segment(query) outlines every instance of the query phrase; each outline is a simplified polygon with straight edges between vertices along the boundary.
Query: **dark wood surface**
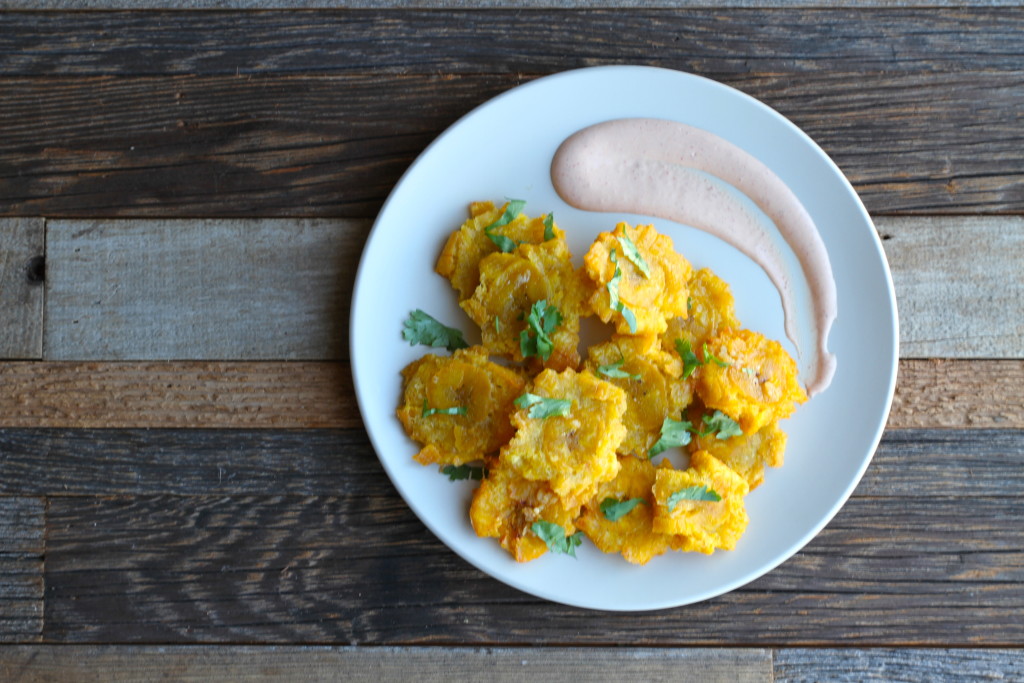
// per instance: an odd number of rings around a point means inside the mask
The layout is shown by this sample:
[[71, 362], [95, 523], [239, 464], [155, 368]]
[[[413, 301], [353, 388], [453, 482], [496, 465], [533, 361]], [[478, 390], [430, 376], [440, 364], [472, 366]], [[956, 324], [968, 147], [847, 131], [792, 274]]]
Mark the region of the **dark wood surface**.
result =
[[[1020, 677], [1024, 646], [1024, 362], [1021, 258], [1024, 232], [1024, 10], [1005, 7], [773, 9], [769, 8], [233, 11], [0, 12], [0, 358], [0, 644], [0, 679], [42, 680], [180, 676], [308, 680], [380, 670], [405, 675], [462, 668], [486, 680], [488, 667], [537, 658], [540, 678], [627, 671], [643, 658], [647, 677], [679, 675], [680, 680], [861, 680], [963, 680]], [[756, 96], [807, 130], [851, 179], [883, 233], [908, 335], [892, 417], [873, 463], [846, 507], [802, 552], [751, 585], [694, 606], [650, 613], [598, 614], [542, 601], [492, 580], [449, 551], [413, 515], [384, 475], [359, 419], [347, 359], [347, 306], [354, 266], [371, 221], [398, 177], [435, 136], [473, 107], [521, 82], [570, 68], [613, 63], [647, 64], [700, 73]], [[292, 306], [286, 297], [249, 312], [225, 285], [260, 264], [254, 285], [280, 294], [314, 287], [320, 296]], [[179, 290], [204, 299], [201, 319], [174, 347], [151, 344], [188, 307], [171, 299]], [[161, 289], [140, 319], [118, 318], [144, 297], [142, 253], [161, 244]], [[191, 262], [218, 276], [177, 285], [173, 275]], [[317, 236], [308, 253], [280, 251], [301, 229]], [[286, 319], [272, 346], [251, 330]], [[104, 325], [76, 331], [104, 300]], [[234, 250], [246, 236], [260, 236], [261, 249]], [[189, 257], [181, 247], [205, 241], [207, 250]]]

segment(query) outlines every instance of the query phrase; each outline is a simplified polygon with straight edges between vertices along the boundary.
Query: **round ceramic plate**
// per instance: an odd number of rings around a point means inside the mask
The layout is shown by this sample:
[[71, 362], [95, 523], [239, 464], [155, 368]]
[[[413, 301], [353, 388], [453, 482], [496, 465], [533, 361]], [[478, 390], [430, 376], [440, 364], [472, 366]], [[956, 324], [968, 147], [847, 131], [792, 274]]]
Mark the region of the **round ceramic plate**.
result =
[[[793, 124], [757, 100], [716, 82], [680, 72], [647, 67], [609, 66], [565, 72], [517, 87], [473, 110], [432, 143], [402, 177], [380, 212], [363, 252], [355, 287], [350, 325], [352, 369], [362, 417], [378, 456], [400, 494], [427, 527], [455, 552], [486, 573], [525, 592], [557, 602], [604, 610], [649, 610], [693, 603], [730, 591], [767, 573], [807, 544], [839, 510], [861, 478], [878, 444], [893, 396], [898, 350], [897, 316], [891, 276], [873, 224], [850, 184], [822, 150]], [[649, 223], [672, 237], [677, 250], [696, 267], [710, 267], [731, 285], [742, 324], [786, 343], [779, 297], [759, 267], [728, 245], [695, 229], [652, 217], [578, 211], [562, 202], [551, 185], [549, 169], [553, 154], [565, 137], [591, 124], [622, 117], [648, 117], [675, 120], [710, 131], [738, 145], [768, 165], [793, 190], [815, 220], [831, 258], [838, 290], [838, 316], [829, 340], [839, 364], [832, 386], [802, 406], [783, 426], [789, 435], [784, 467], [767, 470], [765, 483], [746, 498], [750, 524], [735, 550], [709, 555], [670, 552], [641, 567], [602, 553], [585, 540], [574, 558], [549, 553], [530, 563], [519, 564], [491, 538], [476, 537], [467, 515], [474, 482], [451, 482], [434, 467], [424, 467], [411, 460], [418, 446], [407, 438], [394, 414], [401, 394], [400, 369], [426, 353], [445, 351], [411, 346], [401, 337], [402, 322], [417, 307], [466, 332], [471, 343], [480, 339], [478, 331], [457, 305], [455, 290], [433, 268], [447, 236], [465, 220], [470, 201], [524, 199], [528, 216], [551, 212], [568, 237], [577, 266], [590, 241], [622, 220]]]

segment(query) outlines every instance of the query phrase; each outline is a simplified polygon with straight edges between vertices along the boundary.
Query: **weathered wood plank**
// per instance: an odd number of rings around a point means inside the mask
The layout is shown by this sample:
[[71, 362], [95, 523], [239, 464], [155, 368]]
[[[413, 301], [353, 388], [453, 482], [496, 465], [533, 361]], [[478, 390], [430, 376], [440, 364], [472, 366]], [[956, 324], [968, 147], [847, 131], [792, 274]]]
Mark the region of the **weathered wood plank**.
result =
[[896, 288], [901, 325], [901, 357], [1022, 357], [1024, 349], [1024, 216], [995, 218], [888, 218], [879, 220], [878, 224]]
[[365, 236], [366, 223], [334, 220], [192, 221], [158, 221], [134, 222], [98, 221], [52, 221], [48, 228], [48, 256], [45, 358], [59, 360], [106, 359], [333, 359], [347, 356], [346, 322], [356, 266]]
[[1017, 649], [823, 649], [782, 648], [774, 651], [774, 679], [776, 683], [789, 683], [827, 681], [834, 683], [860, 683], [864, 681], [895, 681], [966, 682], [1024, 680], [1024, 651]]
[[[325, 362], [135, 362], [113, 363], [79, 362], [0, 363], [0, 427], [157, 428], [163, 427], [218, 428], [356, 428], [362, 425], [354, 393], [350, 368], [347, 363]], [[1014, 422], [1000, 426], [1013, 427]]]
[[[0, 9], [66, 11], [124, 9], [173, 10], [226, 9], [289, 9], [385, 8], [474, 9], [507, 8], [555, 9], [576, 8], [647, 8], [649, 3], [639, 0], [258, 0], [257, 4], [249, 0], [0, 0]], [[659, 0], [658, 6], [672, 8], [708, 7], [719, 8], [748, 7], [805, 7], [814, 8], [834, 5], [868, 8], [914, 7], [921, 3], [911, 0], [854, 0], [847, 2], [812, 0]], [[1016, 0], [973, 0], [970, 5], [976, 7], [1017, 7]], [[963, 7], [964, 3], [953, 0], [931, 0], [927, 5], [938, 7]]]
[[[125, 428], [356, 428], [362, 426], [348, 364], [331, 362], [180, 362], [0, 362], [0, 427]], [[966, 361], [961, 360], [900, 360], [897, 388], [887, 429], [1024, 429], [1024, 360]]]
[[511, 683], [527, 679], [538, 682], [648, 680], [668, 680], [697, 683], [761, 683], [772, 678], [772, 653], [757, 649], [541, 648], [473, 648], [278, 646], [226, 646], [214, 648], [190, 646], [61, 646], [21, 646], [0, 650], [0, 678], [8, 681], [29, 680], [102, 681], [109, 682], [151, 680], [172, 676], [175, 681], [291, 681], [298, 683], [341, 680], [367, 683], [416, 680], [426, 683], [447, 683], [453, 680], [482, 680]]
[[[329, 495], [356, 494], [391, 499], [395, 495], [363, 430], [293, 430], [1, 429], [0, 434], [0, 493], [12, 495], [257, 495]], [[858, 491], [858, 495], [885, 498], [972, 496], [1013, 496], [1024, 489], [1024, 430], [900, 430], [886, 432]], [[962, 500], [948, 505], [964, 506]]]
[[[48, 360], [259, 359], [329, 360], [347, 357], [347, 320], [356, 264], [370, 224], [365, 220], [215, 220], [51, 221], [48, 230], [48, 265], [44, 355]], [[878, 222], [894, 274], [901, 320], [901, 353], [907, 357], [1024, 357], [1024, 268], [1024, 217], [995, 216], [991, 217], [881, 217]], [[964, 258], [957, 244], [972, 244], [972, 258]]]
[[963, 497], [852, 498], [830, 525], [803, 551], [767, 575], [732, 593], [683, 609], [640, 614], [598, 614], [537, 600], [484, 576], [446, 549], [417, 521], [397, 496], [386, 498], [357, 494], [338, 497], [207, 497], [53, 498], [48, 518], [45, 639], [49, 642], [318, 643], [399, 645], [418, 644], [564, 644], [569, 623], [575, 645], [694, 646], [890, 645], [1015, 647], [1024, 637], [1024, 548], [1019, 526], [1024, 504], [1018, 497]]
[[1002, 360], [982, 361], [905, 359], [900, 361], [895, 395], [887, 427], [891, 429], [932, 428], [970, 429], [975, 428], [996, 428], [1019, 429], [1024, 428], [1024, 360]]
[[[517, 74], [471, 75], [389, 75], [360, 73], [319, 76], [0, 77], [6, 105], [0, 110], [0, 178], [8, 188], [0, 214], [49, 216], [293, 216], [372, 217], [400, 175], [434, 137], [471, 108], [531, 77]], [[1024, 71], [932, 72], [895, 73], [823, 71], [804, 74], [755, 72], [722, 76], [721, 80], [763, 100], [804, 128], [840, 165], [872, 212], [963, 213], [1024, 211], [1024, 156], [1016, 114], [1024, 105]]]
[[42, 352], [44, 274], [43, 256], [45, 248], [45, 225], [43, 220], [27, 218], [0, 218], [0, 358], [19, 359], [30, 359], [41, 358]]
[[[37, 641], [41, 638], [43, 613], [43, 572], [45, 512], [44, 502], [41, 498], [0, 497], [0, 643]], [[0, 678], [7, 680], [1, 673]]]
[[71, 23], [59, 14], [9, 13], [0, 36], [0, 72], [11, 76], [98, 75], [327, 73], [369, 71], [380, 73], [543, 73], [606, 62], [610, 55], [630, 63], [673, 68], [709, 76], [756, 72], [799, 73], [819, 71], [913, 71], [1020, 70], [1022, 56], [1019, 37], [1024, 31], [1024, 15], [988, 8], [952, 9], [926, 8], [871, 10], [861, 8], [766, 8], [613, 9], [567, 10], [571, 3], [557, 2], [553, 11], [522, 13], [521, 8], [439, 12], [402, 9], [401, 4], [383, 11], [305, 12], [148, 12], [79, 13]]

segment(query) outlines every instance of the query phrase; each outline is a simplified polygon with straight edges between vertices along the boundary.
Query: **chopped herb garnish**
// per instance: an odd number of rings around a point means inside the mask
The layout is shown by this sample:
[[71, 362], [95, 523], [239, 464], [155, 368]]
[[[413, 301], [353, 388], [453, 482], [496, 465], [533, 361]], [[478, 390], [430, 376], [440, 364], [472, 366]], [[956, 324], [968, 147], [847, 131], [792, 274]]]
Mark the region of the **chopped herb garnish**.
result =
[[683, 379], [690, 377], [695, 369], [703, 364], [692, 350], [690, 342], [686, 340], [676, 338], [675, 343], [676, 349], [680, 356], [683, 362]]
[[500, 318], [496, 317], [494, 319], [494, 326], [496, 334], [501, 334], [502, 330], [502, 324]]
[[505, 209], [501, 216], [495, 221], [484, 228], [484, 232], [499, 249], [502, 253], [508, 253], [514, 251], [518, 245], [515, 241], [508, 237], [492, 232], [498, 228], [503, 227], [511, 223], [520, 214], [526, 203], [525, 200], [510, 199], [507, 204]]
[[627, 322], [631, 334], [635, 334], [637, 329], [637, 322], [634, 313], [622, 303], [619, 297], [619, 287], [622, 275], [621, 269], [618, 265], [616, 250], [612, 249], [610, 252], [610, 260], [615, 266], [615, 270], [613, 276], [606, 286], [609, 293], [609, 302], [610, 308], [619, 312]]
[[544, 234], [544, 240], [547, 241], [554, 239], [554, 235], [553, 214], [549, 212], [545, 217], [543, 221], [545, 229]]
[[666, 417], [663, 422], [660, 433], [660, 437], [656, 443], [649, 449], [648, 457], [654, 457], [669, 448], [683, 446], [689, 444], [691, 440], [692, 422], [683, 420], [679, 421]]
[[703, 345], [704, 364], [706, 364], [709, 360], [721, 367], [726, 367], [730, 365], [730, 363], [721, 359], [717, 357], [709, 350], [706, 341]]
[[742, 370], [745, 374], [752, 375], [756, 375], [757, 371], [751, 368], [744, 367]]
[[632, 241], [624, 231], [622, 236], [617, 237], [623, 248], [623, 252], [629, 260], [633, 262], [640, 272], [646, 277], [650, 277], [650, 270], [647, 263], [633, 241]]
[[620, 355], [620, 360], [607, 365], [598, 366], [598, 373], [610, 378], [624, 378], [631, 379], [636, 381], [641, 379], [641, 375], [637, 374], [631, 374], [626, 372], [621, 369], [625, 362], [625, 358]]
[[412, 345], [419, 344], [434, 347], [444, 347], [451, 351], [469, 347], [461, 331], [444, 325], [434, 318], [420, 309], [416, 309], [410, 313], [409, 317], [403, 324], [402, 337]]
[[540, 357], [544, 361], [548, 360], [554, 348], [554, 343], [549, 336], [562, 321], [562, 317], [557, 308], [548, 305], [546, 300], [541, 300], [533, 304], [529, 313], [526, 318], [528, 328], [520, 333], [520, 349], [524, 358], [534, 356]]
[[722, 440], [735, 436], [743, 435], [742, 429], [738, 423], [720, 410], [716, 410], [711, 416], [705, 415], [702, 419], [705, 428], [701, 430], [700, 435], [705, 436], [715, 433], [717, 439]]
[[688, 296], [687, 301], [686, 307], [688, 312], [692, 310], [693, 298], [692, 296]]
[[647, 502], [643, 497], [638, 497], [626, 500], [621, 500], [611, 497], [606, 497], [600, 504], [600, 510], [608, 521], [616, 522], [634, 509], [639, 504], [647, 504]]
[[528, 417], [536, 419], [543, 419], [555, 416], [565, 416], [569, 414], [572, 404], [571, 399], [562, 399], [542, 397], [531, 393], [525, 393], [513, 401], [517, 408], [524, 409], [528, 408]]
[[541, 520], [532, 524], [531, 529], [540, 539], [544, 541], [550, 551], [556, 554], [566, 554], [575, 558], [575, 548], [582, 544], [582, 532], [577, 532], [570, 536], [566, 535], [564, 528], [557, 524]]
[[721, 501], [721, 496], [711, 488], [703, 485], [697, 485], [681, 489], [670, 495], [667, 500], [667, 506], [670, 512], [675, 508], [678, 503], [684, 500], [694, 501], [713, 502]]
[[422, 417], [427, 417], [435, 415], [453, 415], [464, 416], [468, 414], [467, 408], [463, 406], [458, 406], [446, 408], [430, 408], [426, 399], [424, 399], [423, 402]]
[[474, 466], [466, 464], [456, 466], [448, 464], [441, 469], [441, 473], [447, 476], [450, 481], [465, 480], [470, 480], [479, 481], [483, 479], [486, 473], [485, 468], [481, 466]]

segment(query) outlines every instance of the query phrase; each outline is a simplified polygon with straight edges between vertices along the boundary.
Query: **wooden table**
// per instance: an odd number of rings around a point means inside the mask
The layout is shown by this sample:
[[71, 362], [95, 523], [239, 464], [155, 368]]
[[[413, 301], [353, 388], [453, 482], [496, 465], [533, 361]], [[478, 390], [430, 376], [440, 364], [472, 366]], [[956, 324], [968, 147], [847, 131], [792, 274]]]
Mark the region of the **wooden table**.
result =
[[[224, 2], [192, 2], [197, 11], [123, 11], [126, 2], [91, 0], [88, 13], [38, 0], [0, 1], [0, 292], [0, 590], [0, 679], [337, 678], [629, 679], [635, 675], [699, 681], [1024, 678], [1024, 16], [1019, 7], [901, 8], [708, 7], [675, 2], [665, 9], [501, 6], [407, 9], [379, 5], [306, 11], [201, 11]], [[478, 103], [533, 78], [574, 67], [615, 63], [649, 64], [698, 73], [743, 90], [785, 114], [817, 140], [850, 178], [877, 222], [896, 281], [903, 336], [896, 401], [881, 446], [853, 498], [815, 540], [785, 564], [743, 588], [697, 605], [651, 613], [597, 613], [544, 602], [496, 582], [458, 558], [421, 525], [388, 482], [360, 422], [348, 367], [347, 320], [354, 270], [372, 219], [401, 173], [435, 136]]]

